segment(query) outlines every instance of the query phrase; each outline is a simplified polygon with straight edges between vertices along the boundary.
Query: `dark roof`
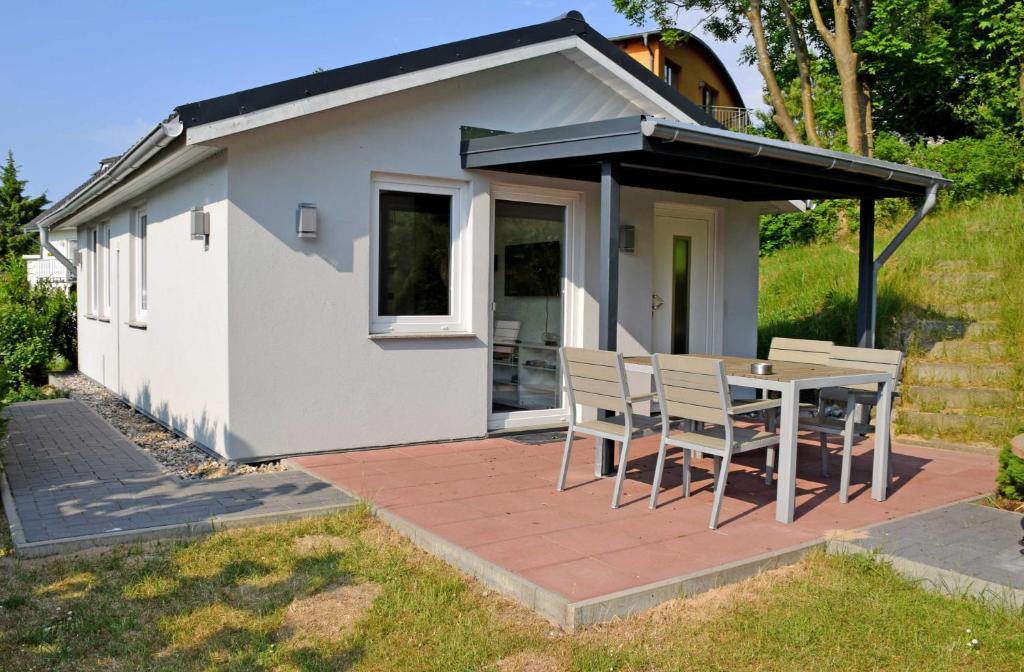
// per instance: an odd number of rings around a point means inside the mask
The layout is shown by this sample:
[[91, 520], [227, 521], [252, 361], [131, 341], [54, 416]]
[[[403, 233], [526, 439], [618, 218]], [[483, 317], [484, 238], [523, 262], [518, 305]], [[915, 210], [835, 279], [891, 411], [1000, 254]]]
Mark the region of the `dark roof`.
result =
[[308, 75], [179, 106], [175, 109], [186, 128], [220, 120], [342, 89], [408, 73], [575, 35], [596, 49], [650, 89], [676, 106], [698, 123], [718, 127], [717, 123], [697, 105], [640, 64], [588, 24], [579, 12], [571, 11], [556, 20], [445, 44]]
[[950, 184], [940, 173], [889, 162], [752, 135], [652, 117], [638, 116], [514, 133], [483, 132], [479, 129], [465, 129], [461, 150], [463, 167], [597, 182], [603, 161], [619, 164], [621, 185], [749, 201], [772, 201], [805, 199], [915, 197], [926, 195], [931, 188]]
[[[739, 102], [739, 107], [746, 107], [742, 97], [729, 71], [717, 54], [708, 44], [694, 34], [684, 30], [677, 29], [682, 36], [681, 43], [693, 44], [709, 58], [712, 62], [716, 64], [723, 74], [725, 82], [732, 97]], [[661, 31], [648, 31], [644, 32], [609, 38], [615, 45], [628, 40], [642, 39], [644, 35], [661, 39]]]

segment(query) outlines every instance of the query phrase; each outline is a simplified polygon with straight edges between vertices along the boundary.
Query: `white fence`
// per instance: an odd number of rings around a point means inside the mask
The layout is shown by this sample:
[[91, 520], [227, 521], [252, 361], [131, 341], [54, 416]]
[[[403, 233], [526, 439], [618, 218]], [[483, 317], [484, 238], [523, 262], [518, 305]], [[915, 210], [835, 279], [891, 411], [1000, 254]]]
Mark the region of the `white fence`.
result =
[[29, 282], [33, 287], [40, 281], [47, 281], [59, 285], [69, 285], [71, 281], [71, 275], [68, 269], [54, 257], [41, 258], [33, 255], [24, 257], [27, 264]]

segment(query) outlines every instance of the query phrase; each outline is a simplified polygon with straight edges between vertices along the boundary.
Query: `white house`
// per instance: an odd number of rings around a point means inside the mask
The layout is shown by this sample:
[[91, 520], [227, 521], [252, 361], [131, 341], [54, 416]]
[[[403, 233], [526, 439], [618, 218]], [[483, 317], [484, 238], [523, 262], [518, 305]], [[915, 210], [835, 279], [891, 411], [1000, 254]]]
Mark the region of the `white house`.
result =
[[794, 208], [790, 199], [839, 196], [867, 198], [923, 194], [941, 178], [930, 172], [723, 131], [697, 107], [611, 44], [573, 12], [554, 21], [341, 68], [179, 107], [136, 145], [34, 221], [44, 237], [77, 230], [80, 370], [201, 445], [231, 460], [256, 461], [284, 455], [482, 436], [495, 429], [556, 424], [567, 419], [555, 354], [558, 344], [616, 348], [627, 353], [682, 351], [751, 355], [755, 352], [759, 214]]

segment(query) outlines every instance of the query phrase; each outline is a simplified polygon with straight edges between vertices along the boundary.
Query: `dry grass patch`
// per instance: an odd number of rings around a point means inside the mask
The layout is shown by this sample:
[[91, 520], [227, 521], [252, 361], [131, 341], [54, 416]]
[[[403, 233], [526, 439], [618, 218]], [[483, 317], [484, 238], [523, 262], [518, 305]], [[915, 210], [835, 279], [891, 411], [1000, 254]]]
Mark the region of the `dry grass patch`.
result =
[[374, 583], [368, 582], [331, 587], [314, 595], [296, 600], [288, 606], [281, 630], [285, 635], [294, 640], [320, 639], [330, 641], [341, 639], [369, 611], [380, 590], [380, 586]]
[[351, 541], [343, 537], [331, 535], [319, 534], [310, 534], [296, 537], [293, 542], [293, 549], [297, 552], [304, 555], [316, 553], [325, 551], [340, 552], [347, 550], [351, 547]]
[[552, 655], [534, 651], [522, 651], [503, 658], [495, 663], [491, 669], [501, 672], [549, 672], [566, 669], [565, 665]]

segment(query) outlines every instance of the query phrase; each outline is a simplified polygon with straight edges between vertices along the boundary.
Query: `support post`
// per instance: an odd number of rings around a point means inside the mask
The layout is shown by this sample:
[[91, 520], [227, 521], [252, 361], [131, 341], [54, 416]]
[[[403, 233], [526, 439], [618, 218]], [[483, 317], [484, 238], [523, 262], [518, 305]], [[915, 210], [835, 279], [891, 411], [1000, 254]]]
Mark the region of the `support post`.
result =
[[876, 276], [874, 270], [874, 249], [875, 203], [874, 199], [864, 197], [860, 202], [859, 235], [858, 283], [858, 293], [856, 323], [856, 339], [858, 347], [874, 348], [875, 337]]
[[[619, 260], [620, 191], [618, 163], [606, 161], [601, 164], [600, 201], [600, 211], [599, 336], [599, 350], [615, 351], [617, 347]], [[598, 452], [595, 471], [602, 476], [612, 475], [615, 471], [614, 456], [614, 442], [604, 439], [598, 441]], [[606, 411], [600, 411], [601, 417], [612, 415]]]

